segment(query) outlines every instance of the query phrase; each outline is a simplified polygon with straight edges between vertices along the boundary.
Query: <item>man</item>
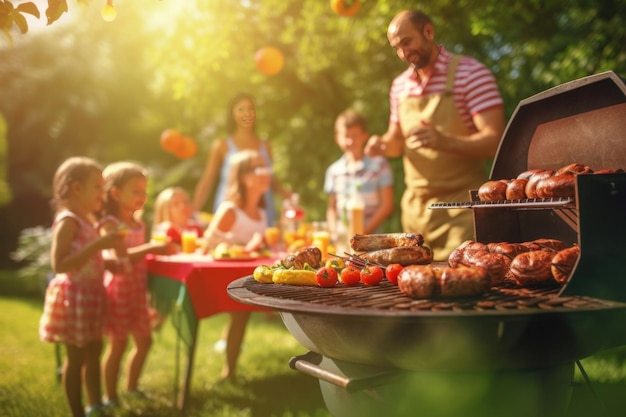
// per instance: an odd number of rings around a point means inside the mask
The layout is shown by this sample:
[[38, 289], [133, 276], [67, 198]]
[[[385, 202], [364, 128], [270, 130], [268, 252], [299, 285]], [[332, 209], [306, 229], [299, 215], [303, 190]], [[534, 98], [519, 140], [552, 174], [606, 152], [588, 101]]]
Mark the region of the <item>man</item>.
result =
[[383, 154], [389, 157], [403, 156], [406, 190], [401, 200], [403, 228], [405, 232], [418, 232], [424, 235], [426, 244], [433, 249], [435, 260], [446, 260], [450, 252], [465, 240], [473, 238], [473, 215], [468, 209], [444, 210], [428, 210], [431, 204], [437, 202], [468, 201], [470, 189], [477, 189], [486, 179], [486, 160], [494, 155], [505, 127], [503, 102], [494, 78], [490, 71], [474, 58], [450, 54], [434, 41], [435, 29], [430, 18], [420, 11], [405, 10], [395, 16], [388, 27], [388, 40], [401, 59], [411, 65], [393, 81], [390, 94], [390, 117], [388, 131], [381, 136], [371, 136], [365, 150], [369, 155]]

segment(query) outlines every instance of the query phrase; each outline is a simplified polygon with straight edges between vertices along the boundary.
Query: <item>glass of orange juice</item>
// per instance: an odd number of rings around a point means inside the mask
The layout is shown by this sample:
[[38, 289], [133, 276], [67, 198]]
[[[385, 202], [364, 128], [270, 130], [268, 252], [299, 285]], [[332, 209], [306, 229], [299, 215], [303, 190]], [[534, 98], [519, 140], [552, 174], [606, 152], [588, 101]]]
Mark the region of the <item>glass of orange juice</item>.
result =
[[181, 237], [181, 244], [183, 253], [194, 253], [197, 247], [197, 243], [198, 235], [196, 230], [183, 230]]
[[278, 245], [280, 242], [280, 228], [273, 226], [265, 228], [265, 240], [267, 244], [273, 252], [277, 252]]
[[313, 223], [312, 241], [312, 245], [318, 247], [322, 253], [322, 259], [326, 259], [330, 256], [328, 254], [328, 250], [330, 243], [330, 234], [329, 234], [326, 222], [321, 221]]

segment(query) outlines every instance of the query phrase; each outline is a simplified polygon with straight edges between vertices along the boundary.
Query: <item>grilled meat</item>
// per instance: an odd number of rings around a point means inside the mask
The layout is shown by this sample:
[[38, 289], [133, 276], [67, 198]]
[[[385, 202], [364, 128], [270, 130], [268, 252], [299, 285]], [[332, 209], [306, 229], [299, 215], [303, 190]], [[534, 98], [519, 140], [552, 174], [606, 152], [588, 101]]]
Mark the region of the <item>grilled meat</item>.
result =
[[510, 267], [510, 271], [514, 279], [520, 286], [525, 287], [550, 284], [555, 283], [551, 270], [552, 260], [555, 254], [554, 252], [545, 250], [537, 250], [523, 253], [515, 257], [511, 263]]
[[509, 200], [526, 199], [525, 188], [529, 180], [525, 179], [516, 178], [511, 180], [507, 185], [506, 192], [506, 199]]
[[435, 268], [429, 265], [411, 265], [404, 268], [398, 275], [398, 286], [401, 291], [410, 297], [419, 299], [436, 297], [439, 293], [441, 269]]
[[446, 267], [442, 273], [440, 283], [440, 295], [444, 298], [457, 298], [474, 297], [479, 296], [489, 291], [492, 285], [490, 277], [487, 270], [479, 267], [473, 267], [461, 266], [456, 268]]
[[481, 186], [478, 191], [478, 196], [481, 201], [493, 201], [502, 200], [506, 199], [507, 181], [503, 180], [494, 180], [492, 181], [488, 181]]
[[314, 246], [310, 246], [302, 249], [293, 254], [288, 255], [281, 261], [282, 265], [286, 268], [303, 269], [305, 264], [307, 264], [313, 268], [318, 268], [321, 266], [322, 256], [320, 249]]
[[580, 246], [573, 246], [571, 247], [560, 251], [552, 258], [551, 265], [551, 271], [553, 276], [556, 281], [562, 284], [566, 283], [580, 255]]
[[363, 252], [400, 247], [421, 246], [424, 242], [424, 236], [418, 233], [386, 233], [384, 234], [355, 234], [350, 240], [351, 248], [357, 252]]
[[425, 246], [406, 246], [404, 247], [396, 247], [367, 252], [358, 255], [359, 257], [368, 261], [384, 265], [385, 266], [395, 263], [405, 266], [410, 265], [421, 265], [433, 263], [433, 255], [431, 249]]
[[433, 267], [430, 265], [411, 265], [404, 268], [398, 276], [398, 285], [400, 290], [407, 295], [415, 299], [440, 297], [447, 298], [456, 298], [475, 297], [483, 294], [491, 289], [491, 281], [486, 270], [478, 267], [472, 267], [462, 266], [454, 268], [448, 267], [442, 269]]

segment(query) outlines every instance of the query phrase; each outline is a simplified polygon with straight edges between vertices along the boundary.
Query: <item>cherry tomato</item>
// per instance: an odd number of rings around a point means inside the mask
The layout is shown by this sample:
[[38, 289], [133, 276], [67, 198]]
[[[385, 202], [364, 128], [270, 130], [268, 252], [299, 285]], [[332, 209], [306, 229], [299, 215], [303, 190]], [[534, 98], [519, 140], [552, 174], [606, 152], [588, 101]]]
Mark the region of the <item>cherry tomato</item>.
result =
[[398, 280], [398, 275], [403, 268], [403, 266], [399, 264], [391, 264], [387, 266], [385, 271], [385, 275], [388, 281], [394, 284], [397, 284]]
[[338, 276], [337, 272], [334, 268], [330, 267], [323, 267], [318, 269], [316, 273], [316, 280], [319, 286], [324, 287], [331, 287], [336, 285], [338, 281]]
[[381, 267], [374, 265], [366, 265], [360, 272], [360, 278], [362, 282], [366, 285], [371, 286], [378, 285], [382, 280], [384, 275]]
[[342, 271], [340, 277], [342, 282], [346, 285], [358, 285], [361, 279], [360, 270], [353, 265], [347, 265]]

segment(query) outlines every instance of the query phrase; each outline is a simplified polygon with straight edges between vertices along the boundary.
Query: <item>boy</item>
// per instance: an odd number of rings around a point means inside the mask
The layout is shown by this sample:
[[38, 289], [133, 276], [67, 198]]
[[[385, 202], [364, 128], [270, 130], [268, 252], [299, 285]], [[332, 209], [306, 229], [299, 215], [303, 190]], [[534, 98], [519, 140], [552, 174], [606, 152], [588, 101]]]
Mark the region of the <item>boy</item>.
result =
[[393, 212], [393, 175], [389, 164], [385, 158], [380, 156], [370, 157], [364, 154], [364, 148], [370, 136], [367, 130], [365, 120], [362, 115], [355, 111], [350, 109], [340, 113], [335, 122], [335, 141], [344, 154], [341, 158], [330, 165], [325, 174], [324, 192], [329, 195], [326, 216], [328, 227], [332, 240], [340, 245], [346, 243], [350, 236], [346, 236], [348, 225], [350, 221], [347, 209], [348, 201], [356, 192], [364, 203], [364, 226], [363, 233], [378, 233], [383, 221]]

